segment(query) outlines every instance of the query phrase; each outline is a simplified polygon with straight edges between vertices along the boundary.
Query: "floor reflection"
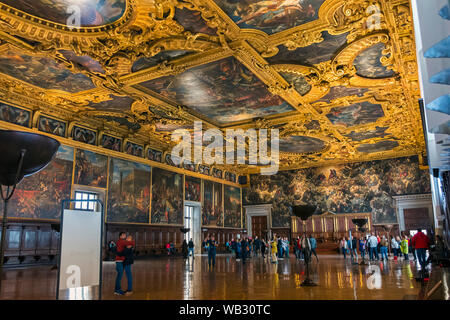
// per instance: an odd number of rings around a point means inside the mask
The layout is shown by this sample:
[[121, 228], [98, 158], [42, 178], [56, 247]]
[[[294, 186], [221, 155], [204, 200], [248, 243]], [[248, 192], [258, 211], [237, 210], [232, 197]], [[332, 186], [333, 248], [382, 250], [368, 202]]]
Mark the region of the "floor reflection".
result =
[[[178, 299], [252, 299], [256, 300], [273, 299], [331, 299], [361, 299], [368, 300], [391, 299], [401, 299], [407, 295], [417, 295], [421, 286], [414, 278], [418, 267], [414, 261], [399, 261], [379, 262], [364, 266], [355, 265], [339, 256], [320, 256], [320, 261], [313, 260], [311, 267], [311, 277], [318, 287], [301, 287], [306, 271], [303, 262], [293, 258], [280, 260], [277, 265], [260, 257], [249, 259], [246, 264], [235, 261], [234, 257], [219, 254], [216, 258], [216, 265], [214, 269], [209, 269], [206, 255], [185, 260], [180, 258], [161, 258], [145, 260], [137, 260], [133, 266], [134, 294], [128, 297], [113, 295], [115, 268], [113, 262], [105, 262], [103, 270], [103, 299], [148, 299], [155, 300]], [[49, 267], [34, 267], [29, 269], [15, 270], [5, 270], [0, 299], [54, 299], [56, 294], [55, 290], [57, 272]], [[126, 276], [122, 285], [126, 289]]]

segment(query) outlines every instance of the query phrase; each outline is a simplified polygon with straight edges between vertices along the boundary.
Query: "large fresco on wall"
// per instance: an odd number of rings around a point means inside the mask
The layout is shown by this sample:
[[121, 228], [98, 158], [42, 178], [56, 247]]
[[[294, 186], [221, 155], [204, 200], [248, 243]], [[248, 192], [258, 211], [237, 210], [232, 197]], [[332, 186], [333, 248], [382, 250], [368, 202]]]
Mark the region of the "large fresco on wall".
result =
[[63, 0], [1, 0], [3, 3], [34, 16], [57, 23], [65, 25], [67, 24], [71, 14], [70, 6], [75, 5], [80, 9], [80, 22], [82, 27], [90, 27], [106, 25], [115, 21], [122, 17], [125, 11], [126, 5], [126, 0], [95, 0], [85, 1]]
[[8, 209], [9, 217], [44, 219], [60, 219], [62, 201], [70, 198], [74, 153], [74, 149], [66, 146], [60, 146], [56, 155], [52, 162], [45, 168], [39, 172], [29, 177], [24, 178], [18, 185], [15, 192], [8, 205]]
[[331, 35], [325, 31], [322, 34], [323, 41], [321, 42], [312, 44], [306, 47], [301, 47], [294, 50], [289, 50], [286, 46], [282, 45], [278, 46], [279, 52], [274, 56], [266, 59], [270, 64], [290, 64], [313, 65], [330, 60], [339, 50], [342, 47], [346, 44], [348, 32], [340, 35]]
[[75, 184], [102, 188], [106, 188], [107, 182], [107, 169], [108, 157], [100, 154], [85, 150], [77, 149], [76, 154], [74, 181]]
[[173, 100], [179, 104], [184, 105], [213, 120], [220, 123], [228, 123], [292, 111], [295, 110], [280, 97], [269, 93], [264, 83], [260, 80], [242, 64], [232, 57], [195, 67], [175, 76], [167, 76], [141, 83], [141, 85], [160, 94], [165, 97]]
[[45, 57], [35, 57], [18, 53], [8, 50], [0, 54], [0, 72], [28, 83], [41, 88], [59, 90], [75, 93], [95, 88], [91, 80], [86, 76], [80, 73], [75, 74], [65, 68], [62, 64], [58, 64], [55, 60]]
[[185, 200], [190, 201], [200, 202], [201, 200], [201, 179], [193, 177], [187, 176], [185, 176]]
[[241, 192], [240, 188], [225, 185], [224, 188], [224, 227], [241, 228]]
[[318, 11], [324, 0], [267, 0], [263, 1], [259, 0], [214, 0], [219, 6], [240, 28], [249, 28], [258, 29], [267, 33], [271, 34], [285, 30], [318, 19]]
[[150, 189], [150, 183], [151, 167], [142, 164], [114, 158], [110, 158], [108, 194], [108, 201], [107, 222], [136, 223], [149, 223]]
[[388, 69], [386, 66], [383, 66], [380, 59], [383, 57], [383, 50], [385, 50], [385, 44], [379, 43], [363, 51], [356, 57], [354, 61], [354, 65], [357, 71], [357, 74], [363, 77], [370, 78], [382, 78], [391, 77], [395, 75], [393, 71]]
[[344, 107], [338, 107], [332, 108], [328, 114], [326, 115], [329, 119], [334, 125], [342, 125], [348, 127], [374, 122], [379, 118], [384, 116], [384, 112], [380, 104], [373, 104], [365, 100], [364, 102], [352, 104], [352, 105]]
[[154, 168], [153, 171], [152, 199], [151, 218], [151, 223], [170, 224], [176, 224], [183, 225], [183, 176], [180, 174], [168, 171], [158, 168]]
[[373, 224], [396, 223], [397, 219], [392, 196], [398, 195], [431, 193], [430, 187], [429, 174], [427, 170], [420, 170], [417, 156], [394, 159], [357, 163], [326, 167], [311, 168], [288, 171], [283, 171], [271, 176], [251, 175], [250, 188], [244, 188], [243, 200], [245, 204], [273, 203], [272, 215], [273, 227], [289, 227], [290, 216], [289, 209], [293, 204], [311, 204], [319, 207], [319, 212], [348, 213], [372, 213]]

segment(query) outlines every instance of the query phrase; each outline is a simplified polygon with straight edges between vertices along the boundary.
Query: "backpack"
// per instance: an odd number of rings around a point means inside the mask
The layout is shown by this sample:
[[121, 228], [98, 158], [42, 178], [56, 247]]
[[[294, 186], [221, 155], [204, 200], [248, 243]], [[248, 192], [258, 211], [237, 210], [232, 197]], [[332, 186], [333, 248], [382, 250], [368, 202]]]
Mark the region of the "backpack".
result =
[[108, 244], [108, 251], [114, 254], [117, 254], [117, 246], [115, 242], [114, 241], [110, 241]]

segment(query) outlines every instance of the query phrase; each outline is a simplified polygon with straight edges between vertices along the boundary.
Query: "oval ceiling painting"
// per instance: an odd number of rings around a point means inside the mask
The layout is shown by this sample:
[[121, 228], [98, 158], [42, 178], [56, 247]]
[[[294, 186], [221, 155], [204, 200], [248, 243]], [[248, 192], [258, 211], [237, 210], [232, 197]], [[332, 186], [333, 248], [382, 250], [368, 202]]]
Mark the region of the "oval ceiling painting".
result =
[[1, 2], [26, 13], [46, 20], [65, 25], [75, 25], [78, 20], [81, 27], [93, 27], [106, 25], [115, 22], [123, 16], [126, 8], [126, 0], [0, 0]]
[[289, 136], [291, 137], [284, 138], [279, 140], [279, 150], [283, 152], [296, 153], [301, 153], [318, 152], [324, 149], [325, 145], [325, 142], [319, 139], [311, 137], [301, 136]]

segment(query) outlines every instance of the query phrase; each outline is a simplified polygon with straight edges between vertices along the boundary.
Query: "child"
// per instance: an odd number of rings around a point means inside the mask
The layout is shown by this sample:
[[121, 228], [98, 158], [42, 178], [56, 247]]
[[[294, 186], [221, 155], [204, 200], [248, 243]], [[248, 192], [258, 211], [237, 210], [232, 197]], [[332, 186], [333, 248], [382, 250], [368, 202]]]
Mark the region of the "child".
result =
[[407, 236], [403, 236], [403, 240], [401, 242], [400, 247], [401, 251], [404, 256], [404, 258], [407, 262], [409, 260], [409, 256], [408, 252], [409, 246], [408, 241], [406, 237]]

